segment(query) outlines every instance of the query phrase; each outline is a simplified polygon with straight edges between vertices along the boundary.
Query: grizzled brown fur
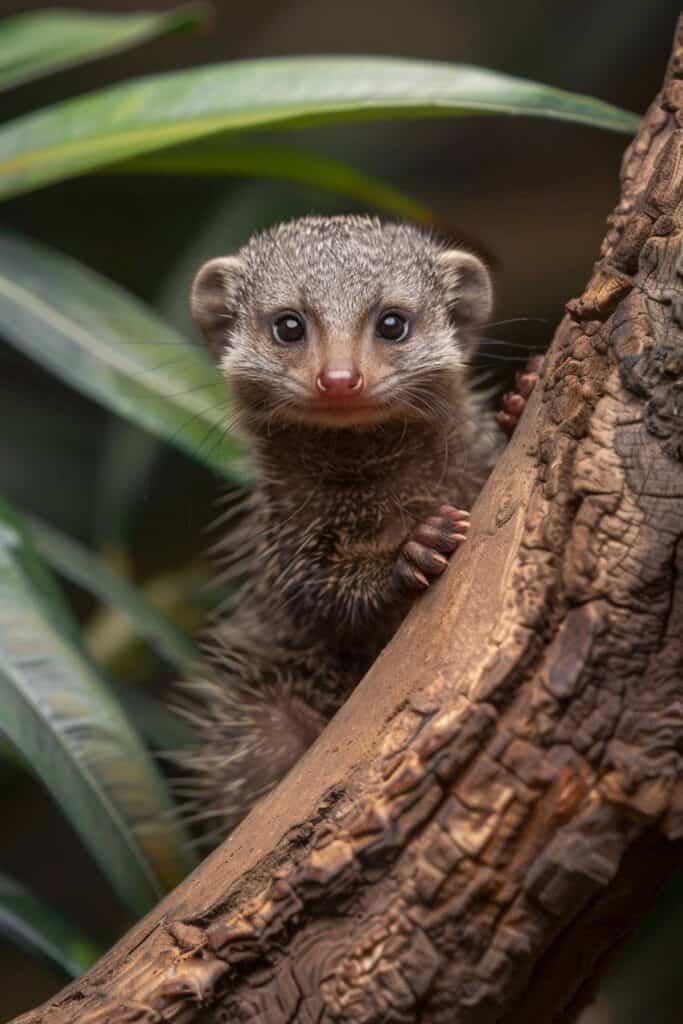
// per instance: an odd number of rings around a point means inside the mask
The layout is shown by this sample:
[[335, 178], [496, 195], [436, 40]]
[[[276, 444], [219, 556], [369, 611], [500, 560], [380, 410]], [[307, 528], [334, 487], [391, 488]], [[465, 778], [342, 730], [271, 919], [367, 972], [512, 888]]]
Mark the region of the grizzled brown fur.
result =
[[[415, 228], [359, 217], [298, 219], [253, 238], [237, 255], [212, 261], [199, 271], [193, 290], [193, 312], [235, 397], [240, 431], [249, 439], [258, 482], [236, 534], [225, 543], [248, 569], [231, 614], [218, 623], [211, 637], [211, 668], [205, 680], [191, 684], [192, 718], [201, 735], [201, 749], [190, 758], [198, 818], [217, 820], [219, 834], [233, 824], [296, 762], [390, 638], [422, 587], [439, 574], [467, 527], [466, 514], [495, 461], [500, 442], [494, 419], [467, 379], [475, 329], [490, 316], [491, 290], [488, 274], [478, 259], [458, 250], [448, 250]], [[320, 382], [328, 368], [350, 366], [361, 382], [364, 395], [347, 402], [330, 400]], [[277, 343], [272, 320], [283, 310], [295, 310], [305, 324], [306, 336], [294, 344]], [[385, 310], [400, 310], [411, 326], [408, 339], [392, 343], [378, 337], [377, 318]]]

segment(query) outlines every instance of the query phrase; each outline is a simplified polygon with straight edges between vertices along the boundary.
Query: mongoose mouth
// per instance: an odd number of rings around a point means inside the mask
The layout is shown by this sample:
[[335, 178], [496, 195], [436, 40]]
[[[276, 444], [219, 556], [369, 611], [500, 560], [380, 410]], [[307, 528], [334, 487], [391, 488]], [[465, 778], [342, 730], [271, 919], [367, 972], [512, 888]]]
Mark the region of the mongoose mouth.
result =
[[374, 400], [369, 397], [361, 398], [350, 396], [345, 398], [326, 399], [322, 401], [315, 399], [297, 406], [295, 414], [297, 419], [324, 425], [351, 426], [370, 425], [395, 417], [397, 413], [397, 409], [384, 401]]

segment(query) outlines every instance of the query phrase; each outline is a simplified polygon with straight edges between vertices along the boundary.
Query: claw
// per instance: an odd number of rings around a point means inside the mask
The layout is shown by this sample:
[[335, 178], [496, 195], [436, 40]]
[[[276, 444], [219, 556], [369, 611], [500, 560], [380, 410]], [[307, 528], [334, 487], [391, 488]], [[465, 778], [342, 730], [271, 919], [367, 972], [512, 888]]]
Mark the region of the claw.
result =
[[516, 390], [505, 393], [502, 400], [502, 410], [497, 413], [496, 420], [499, 426], [508, 437], [512, 436], [522, 414], [538, 380], [543, 364], [543, 357], [539, 356], [530, 359], [525, 370], [515, 374]]
[[436, 514], [430, 516], [413, 530], [403, 547], [396, 565], [396, 573], [401, 582], [410, 589], [425, 590], [431, 581], [443, 573], [448, 563], [448, 557], [465, 541], [469, 525], [469, 513], [449, 505], [441, 505]]

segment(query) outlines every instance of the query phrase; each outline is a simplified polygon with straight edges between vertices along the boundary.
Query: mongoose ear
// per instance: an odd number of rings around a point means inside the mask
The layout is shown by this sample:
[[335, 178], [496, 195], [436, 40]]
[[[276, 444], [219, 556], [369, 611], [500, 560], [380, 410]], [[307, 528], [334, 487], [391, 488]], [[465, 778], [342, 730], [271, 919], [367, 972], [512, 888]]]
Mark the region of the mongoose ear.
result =
[[240, 287], [243, 276], [243, 264], [238, 257], [223, 257], [213, 259], [202, 266], [195, 277], [191, 291], [191, 309], [193, 318], [201, 329], [212, 353], [218, 359], [228, 344], [230, 331], [235, 319]]
[[479, 258], [462, 250], [452, 249], [445, 251], [438, 256], [438, 265], [446, 292], [446, 298], [450, 316], [453, 323], [459, 326], [474, 326], [482, 324], [489, 319], [492, 308], [493, 295], [491, 278], [487, 269]]

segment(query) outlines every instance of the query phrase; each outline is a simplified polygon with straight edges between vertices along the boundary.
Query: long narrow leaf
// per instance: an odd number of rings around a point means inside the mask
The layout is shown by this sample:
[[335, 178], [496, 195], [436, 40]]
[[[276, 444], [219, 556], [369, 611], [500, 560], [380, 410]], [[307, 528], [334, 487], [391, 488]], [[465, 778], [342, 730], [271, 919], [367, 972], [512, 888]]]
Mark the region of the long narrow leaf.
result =
[[198, 25], [206, 10], [198, 4], [163, 13], [103, 14], [65, 9], [41, 10], [28, 12], [0, 21], [0, 91], [45, 76], [51, 72], [106, 56], [140, 44], [152, 38], [173, 32], [192, 29]]
[[161, 776], [119, 707], [74, 639], [75, 626], [62, 626], [70, 618], [53, 581], [34, 552], [14, 513], [0, 502], [0, 731], [6, 734], [50, 792], [123, 901], [136, 915], [145, 911], [168, 888], [175, 884], [191, 865], [180, 828], [175, 824]]
[[134, 173], [283, 179], [332, 192], [405, 219], [426, 223], [434, 218], [427, 207], [379, 179], [368, 176], [340, 161], [305, 150], [275, 144], [247, 145], [224, 147], [195, 144], [189, 148], [165, 150], [118, 165], [114, 168], [117, 172]]
[[8, 123], [0, 132], [0, 197], [14, 195], [127, 158], [208, 136], [251, 129], [363, 119], [461, 116], [475, 114], [505, 114], [553, 118], [626, 133], [635, 131], [637, 116], [598, 100], [475, 67], [389, 58], [304, 57], [264, 59], [209, 66], [134, 80], [64, 102]]
[[228, 430], [231, 419], [230, 400], [219, 375], [198, 348], [185, 341], [148, 308], [117, 286], [78, 263], [35, 242], [0, 232], [0, 333], [15, 346], [62, 379], [115, 412], [150, 430], [220, 473], [243, 478], [244, 470], [236, 459], [240, 449]]
[[71, 978], [76, 977], [90, 966], [104, 952], [83, 933], [79, 927], [37, 897], [34, 893], [11, 877], [0, 872], [0, 938], [9, 942]]
[[117, 685], [115, 692], [128, 716], [153, 750], [163, 754], [168, 752], [197, 746], [199, 742], [198, 736], [180, 716], [172, 712], [160, 701], [133, 686]]
[[35, 548], [49, 564], [66, 578], [98, 597], [101, 601], [114, 607], [126, 617], [133, 627], [163, 658], [182, 672], [187, 669], [189, 663], [199, 658], [193, 644], [167, 617], [145, 599], [142, 593], [121, 576], [115, 574], [99, 559], [82, 545], [43, 521], [29, 519], [30, 531]]
[[[164, 446], [159, 437], [141, 430], [134, 424], [119, 417], [110, 417], [105, 429], [90, 514], [90, 524], [94, 546], [111, 552], [124, 558], [130, 534], [140, 502], [156, 472], [164, 451]], [[186, 291], [186, 281], [181, 284], [181, 292]]]
[[[146, 647], [140, 633], [132, 627], [128, 618], [112, 607], [102, 606], [89, 619], [82, 633], [83, 642], [90, 655], [105, 672], [124, 678], [130, 684], [150, 678], [150, 674], [158, 676], [158, 661]], [[194, 635], [205, 622], [205, 613], [215, 602], [207, 591], [208, 582], [205, 569], [197, 564], [155, 576], [145, 583], [142, 593], [147, 601], [180, 627], [186, 635]]]

